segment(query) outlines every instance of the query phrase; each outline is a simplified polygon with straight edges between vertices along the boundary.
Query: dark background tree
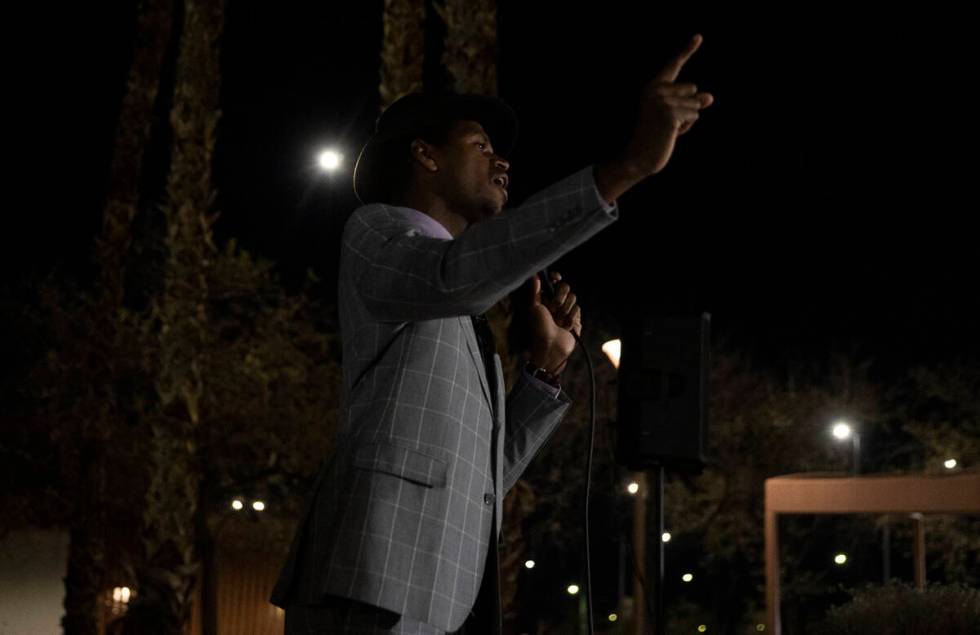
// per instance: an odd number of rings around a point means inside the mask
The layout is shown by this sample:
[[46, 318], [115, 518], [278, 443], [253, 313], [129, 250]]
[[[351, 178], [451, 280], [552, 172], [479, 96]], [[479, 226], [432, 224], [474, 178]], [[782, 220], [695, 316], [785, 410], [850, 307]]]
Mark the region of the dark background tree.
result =
[[[34, 336], [17, 347], [25, 376], [3, 384], [12, 421], [32, 422], [3, 448], [32, 479], [6, 493], [12, 508], [5, 530], [30, 525], [66, 524], [71, 536], [63, 627], [67, 633], [98, 633], [107, 589], [125, 584], [136, 591], [120, 628], [126, 632], [180, 632], [189, 618], [191, 594], [198, 582], [213, 583], [212, 530], [233, 496], [247, 493], [267, 500], [270, 517], [261, 528], [283, 544], [302, 499], [292, 495], [308, 484], [326, 452], [336, 424], [340, 385], [334, 309], [308, 292], [287, 293], [270, 263], [252, 257], [232, 240], [219, 249], [212, 240], [213, 196], [210, 174], [218, 111], [218, 42], [223, 20], [220, 3], [186, 3], [170, 6], [145, 5], [135, 16], [137, 33], [118, 131], [101, 236], [93, 253], [94, 277], [38, 278], [18, 289], [29, 310], [16, 324], [18, 333]], [[205, 632], [214, 632], [213, 612], [205, 608]], [[43, 507], [30, 504], [45, 492]], [[182, 25], [169, 37], [171, 22]]]

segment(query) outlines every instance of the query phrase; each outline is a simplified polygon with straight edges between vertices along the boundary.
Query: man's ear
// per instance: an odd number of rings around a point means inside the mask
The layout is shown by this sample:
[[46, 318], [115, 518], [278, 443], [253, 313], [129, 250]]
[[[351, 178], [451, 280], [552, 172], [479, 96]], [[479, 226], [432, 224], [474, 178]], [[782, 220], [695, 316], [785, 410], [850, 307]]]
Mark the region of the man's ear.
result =
[[425, 171], [434, 172], [438, 170], [438, 165], [431, 151], [432, 146], [421, 139], [414, 139], [411, 145], [411, 152], [412, 158], [420, 164]]

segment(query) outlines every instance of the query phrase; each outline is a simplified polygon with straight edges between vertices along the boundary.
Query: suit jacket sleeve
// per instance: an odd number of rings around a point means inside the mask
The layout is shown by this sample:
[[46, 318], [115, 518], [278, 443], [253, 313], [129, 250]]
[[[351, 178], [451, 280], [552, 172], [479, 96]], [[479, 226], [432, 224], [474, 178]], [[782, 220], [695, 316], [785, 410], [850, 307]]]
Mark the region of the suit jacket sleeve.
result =
[[597, 195], [591, 166], [571, 175], [539, 193], [520, 206], [474, 224], [453, 241], [424, 236], [397, 208], [382, 204], [373, 204], [358, 209], [346, 223], [343, 242], [349, 256], [350, 274], [368, 311], [379, 321], [405, 322], [484, 313], [533, 274], [573, 249], [618, 218], [618, 208], [604, 206]]
[[555, 395], [539, 382], [521, 373], [508, 395], [505, 409], [506, 417], [506, 430], [503, 451], [503, 494], [507, 493], [521, 476], [533, 458], [540, 450], [557, 427], [571, 405], [571, 401], [563, 391]]

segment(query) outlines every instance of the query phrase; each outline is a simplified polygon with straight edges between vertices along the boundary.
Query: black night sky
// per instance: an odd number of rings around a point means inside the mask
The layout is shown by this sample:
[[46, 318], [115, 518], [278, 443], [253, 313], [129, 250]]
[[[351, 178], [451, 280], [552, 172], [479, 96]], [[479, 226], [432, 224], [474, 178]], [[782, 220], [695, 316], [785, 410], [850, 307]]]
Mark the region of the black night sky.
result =
[[[715, 333], [773, 362], [820, 358], [832, 349], [879, 360], [882, 372], [916, 362], [980, 358], [977, 328], [975, 197], [969, 176], [976, 167], [977, 130], [968, 81], [977, 43], [967, 38], [965, 16], [940, 11], [889, 13], [808, 3], [766, 8], [664, 10], [665, 3], [530, 3], [500, 1], [500, 94], [521, 117], [521, 135], [512, 161], [512, 202], [616, 150], [628, 130], [639, 87], [695, 32], [706, 40], [682, 76], [715, 94], [716, 102], [681, 142], [669, 168], [620, 200], [621, 221], [555, 265], [575, 287], [585, 311], [610, 315], [643, 308], [663, 313], [709, 311]], [[277, 260], [288, 278], [311, 266], [330, 282], [341, 224], [355, 206], [348, 172], [376, 117], [381, 2], [284, 3], [229, 3], [223, 49], [223, 113], [215, 167], [220, 209], [219, 238], [236, 237], [250, 249]], [[20, 69], [25, 125], [7, 121], [27, 141], [20, 158], [24, 177], [11, 184], [4, 256], [6, 280], [57, 266], [67, 273], [81, 271], [97, 231], [115, 123], [132, 45], [133, 10], [121, 4], [73, 9], [50, 25], [51, 16], [32, 16], [31, 66]], [[316, 152], [326, 144], [342, 147], [348, 171], [329, 178], [313, 169]], [[427, 65], [427, 78], [438, 80], [439, 65]]]

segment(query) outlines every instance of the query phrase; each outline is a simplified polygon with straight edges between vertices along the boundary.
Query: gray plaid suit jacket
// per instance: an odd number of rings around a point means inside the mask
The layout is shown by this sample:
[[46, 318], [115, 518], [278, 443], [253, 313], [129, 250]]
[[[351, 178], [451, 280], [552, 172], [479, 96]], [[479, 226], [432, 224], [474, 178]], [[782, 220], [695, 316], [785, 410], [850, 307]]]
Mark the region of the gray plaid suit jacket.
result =
[[[489, 540], [497, 538], [503, 498], [562, 419], [571, 402], [562, 392], [557, 397], [523, 374], [506, 397], [499, 356], [494, 355], [497, 394], [491, 394], [470, 316], [487, 310], [534, 274], [615, 221], [619, 210], [600, 203], [589, 167], [538, 193], [521, 206], [474, 224], [453, 241], [423, 235], [404, 209], [375, 203], [356, 209], [344, 228], [339, 279], [339, 295], [346, 404], [336, 449], [317, 475], [313, 496], [272, 595], [274, 605], [315, 604], [330, 593], [375, 605], [452, 632], [460, 628], [473, 606], [482, 578]], [[495, 437], [495, 456], [491, 456], [491, 438]]]

